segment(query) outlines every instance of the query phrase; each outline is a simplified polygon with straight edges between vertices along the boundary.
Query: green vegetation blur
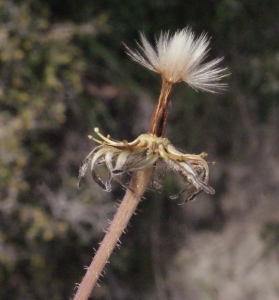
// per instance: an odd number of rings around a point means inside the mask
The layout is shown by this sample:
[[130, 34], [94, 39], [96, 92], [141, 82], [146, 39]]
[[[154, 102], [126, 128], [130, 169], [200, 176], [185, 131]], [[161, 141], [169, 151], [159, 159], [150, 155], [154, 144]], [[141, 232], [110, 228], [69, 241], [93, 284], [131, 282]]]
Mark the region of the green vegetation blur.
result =
[[[228, 91], [221, 94], [208, 94], [192, 90], [184, 84], [179, 84], [173, 92], [166, 136], [179, 148], [190, 153], [209, 152], [209, 161], [217, 161], [212, 172], [211, 184], [216, 190], [216, 196], [201, 196], [193, 203], [181, 207], [167, 197], [180, 188], [175, 178], [168, 178], [161, 195], [148, 190], [122, 241], [121, 250], [115, 250], [99, 287], [94, 291], [92, 299], [180, 299], [171, 296], [171, 279], [165, 289], [164, 298], [159, 293], [160, 280], [165, 278], [172, 260], [185, 242], [187, 234], [206, 230], [221, 231], [230, 215], [222, 207], [222, 197], [229, 188], [230, 166], [235, 163], [255, 166], [251, 176], [257, 173], [257, 164], [264, 173], [267, 158], [261, 147], [262, 134], [272, 133], [278, 138], [278, 131], [279, 95], [279, 38], [278, 25], [279, 1], [219, 0], [202, 1], [182, 0], [121, 1], [113, 0], [96, 1], [84, 0], [28, 0], [22, 1], [0, 0], [0, 217], [0, 299], [19, 300], [68, 299], [73, 296], [75, 286], [85, 273], [84, 266], [89, 264], [94, 253], [93, 247], [97, 248], [124, 192], [117, 184], [111, 194], [102, 191], [87, 174], [80, 191], [76, 186], [79, 165], [96, 144], [88, 139], [86, 135], [94, 133], [94, 127], [118, 140], [133, 140], [140, 134], [145, 132], [160, 90], [160, 77], [129, 60], [123, 43], [134, 49], [141, 31], [151, 40], [162, 31], [173, 31], [189, 26], [199, 35], [204, 31], [212, 37], [209, 58], [224, 57], [222, 65], [228, 67]], [[204, 201], [211, 203], [209, 212], [191, 214], [186, 207]], [[278, 240], [278, 226], [268, 226], [273, 229], [274, 240]]]

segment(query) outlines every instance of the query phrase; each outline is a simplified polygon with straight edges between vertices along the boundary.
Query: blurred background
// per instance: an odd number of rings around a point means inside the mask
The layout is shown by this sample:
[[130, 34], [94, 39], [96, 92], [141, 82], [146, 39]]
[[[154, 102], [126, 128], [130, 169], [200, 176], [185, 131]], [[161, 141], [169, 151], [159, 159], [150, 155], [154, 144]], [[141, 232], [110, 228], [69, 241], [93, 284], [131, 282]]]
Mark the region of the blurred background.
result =
[[132, 299], [185, 300], [244, 300], [279, 300], [279, 72], [279, 1], [221, 0], [198, 1], [186, 0], [135, 0], [131, 1], [49, 0], [24, 1], [0, 0], [0, 251], [0, 299], [18, 300], [67, 299], [73, 296], [75, 286], [81, 279], [94, 253], [93, 248], [97, 248], [124, 192], [119, 185], [115, 185], [112, 193], [103, 192], [87, 174], [80, 191], [76, 188], [79, 165], [96, 144], [86, 137], [98, 126], [101, 132], [119, 140], [134, 140], [138, 135], [147, 131], [150, 117], [160, 91], [161, 77], [134, 63], [127, 57], [123, 43], [134, 49], [141, 30], [151, 40], [162, 31], [173, 31], [189, 26], [199, 35], [204, 31], [212, 38], [209, 59], [225, 56], [222, 65], [232, 74], [224, 80], [229, 84], [229, 90], [221, 94], [209, 94], [194, 91], [182, 83], [174, 88], [166, 136], [177, 147], [189, 153], [208, 152], [208, 160], [217, 162], [211, 169], [210, 185], [217, 191], [214, 196], [200, 195], [197, 200], [180, 206], [184, 199], [173, 201], [168, 198], [182, 188], [176, 178], [168, 178], [161, 194], [148, 190], [122, 240], [121, 248], [114, 251], [99, 287], [94, 290], [92, 299], [128, 300]]

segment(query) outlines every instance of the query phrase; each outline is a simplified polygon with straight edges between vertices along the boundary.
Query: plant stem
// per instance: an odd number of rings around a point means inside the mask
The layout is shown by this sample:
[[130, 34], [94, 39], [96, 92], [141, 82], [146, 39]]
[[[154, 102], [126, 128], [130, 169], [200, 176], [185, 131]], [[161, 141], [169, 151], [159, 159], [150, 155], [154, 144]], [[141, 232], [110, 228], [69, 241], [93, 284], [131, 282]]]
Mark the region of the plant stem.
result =
[[164, 136], [168, 114], [169, 97], [172, 90], [173, 83], [166, 81], [163, 77], [162, 80], [162, 86], [158, 102], [152, 115], [150, 123], [148, 132], [149, 134], [153, 134], [159, 137], [160, 137]]
[[108, 229], [105, 236], [90, 265], [80, 285], [74, 298], [74, 300], [87, 300], [89, 297], [106, 263], [107, 263], [112, 252], [120, 238], [120, 237], [127, 226], [130, 219], [134, 213], [141, 198], [150, 180], [153, 167], [139, 172], [135, 172], [132, 176], [129, 186], [113, 220]]
[[[89, 297], [111, 254], [122, 234], [127, 226], [130, 219], [134, 213], [140, 200], [143, 195], [152, 175], [153, 167], [135, 173], [132, 176], [129, 186], [112, 222], [109, 227], [104, 238], [91, 263], [80, 285], [74, 298], [74, 300], [87, 300]], [[160, 95], [157, 106], [156, 106], [151, 119], [148, 133], [160, 137], [164, 135], [168, 113], [169, 96], [171, 92], [173, 84], [167, 81], [163, 78], [162, 86]]]

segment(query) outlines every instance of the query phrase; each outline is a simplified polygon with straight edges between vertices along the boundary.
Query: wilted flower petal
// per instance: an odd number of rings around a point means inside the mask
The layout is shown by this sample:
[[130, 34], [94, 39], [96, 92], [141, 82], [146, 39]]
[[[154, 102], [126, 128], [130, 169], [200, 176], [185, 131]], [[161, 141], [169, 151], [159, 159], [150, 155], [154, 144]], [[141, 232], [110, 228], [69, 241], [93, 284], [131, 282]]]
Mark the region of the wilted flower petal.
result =
[[[187, 193], [187, 201], [193, 200], [197, 194], [203, 191], [209, 194], [214, 194], [214, 190], [207, 184], [209, 177], [209, 170], [208, 165], [203, 158], [206, 154], [195, 155], [191, 154], [184, 154], [176, 149], [166, 138], [159, 137], [149, 134], [142, 134], [134, 141], [130, 143], [126, 141], [121, 142], [112, 140], [108, 137], [105, 137], [99, 133], [97, 128], [96, 132], [104, 141], [94, 140], [101, 144], [92, 151], [86, 158], [80, 169], [78, 186], [80, 187], [80, 180], [85, 174], [88, 165], [91, 161], [91, 170], [93, 179], [100, 187], [106, 191], [111, 191], [111, 184], [112, 180], [117, 180], [124, 186], [120, 180], [120, 176], [126, 173], [135, 172], [150, 168], [154, 168], [153, 177], [151, 181], [152, 187], [159, 192], [161, 188], [167, 171], [173, 171], [179, 174], [186, 182], [185, 189], [176, 195], [172, 196], [173, 199], [183, 193]], [[100, 163], [106, 166], [108, 170], [108, 178], [105, 183], [98, 175], [95, 170], [95, 165]]]

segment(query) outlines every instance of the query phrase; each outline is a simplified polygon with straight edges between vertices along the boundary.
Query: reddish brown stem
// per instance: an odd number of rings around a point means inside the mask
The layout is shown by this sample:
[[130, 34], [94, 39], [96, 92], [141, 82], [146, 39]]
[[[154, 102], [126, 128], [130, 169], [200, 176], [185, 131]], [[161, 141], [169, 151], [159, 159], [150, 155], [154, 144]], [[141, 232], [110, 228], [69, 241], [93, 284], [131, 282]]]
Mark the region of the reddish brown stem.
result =
[[151, 119], [148, 133], [153, 134], [159, 137], [163, 136], [165, 132], [167, 118], [168, 114], [168, 110], [169, 98], [172, 88], [173, 84], [167, 81], [163, 78], [162, 86], [160, 95], [158, 103], [152, 115]]
[[107, 232], [92, 262], [88, 268], [86, 273], [81, 283], [78, 288], [77, 292], [73, 300], [87, 300], [89, 297], [106, 263], [107, 263], [112, 252], [119, 240], [123, 231], [124, 231], [127, 226], [130, 219], [134, 213], [141, 198], [150, 180], [152, 172], [152, 167], [143, 171], [138, 172], [134, 173], [131, 179], [130, 184], [113, 220], [107, 231]]

